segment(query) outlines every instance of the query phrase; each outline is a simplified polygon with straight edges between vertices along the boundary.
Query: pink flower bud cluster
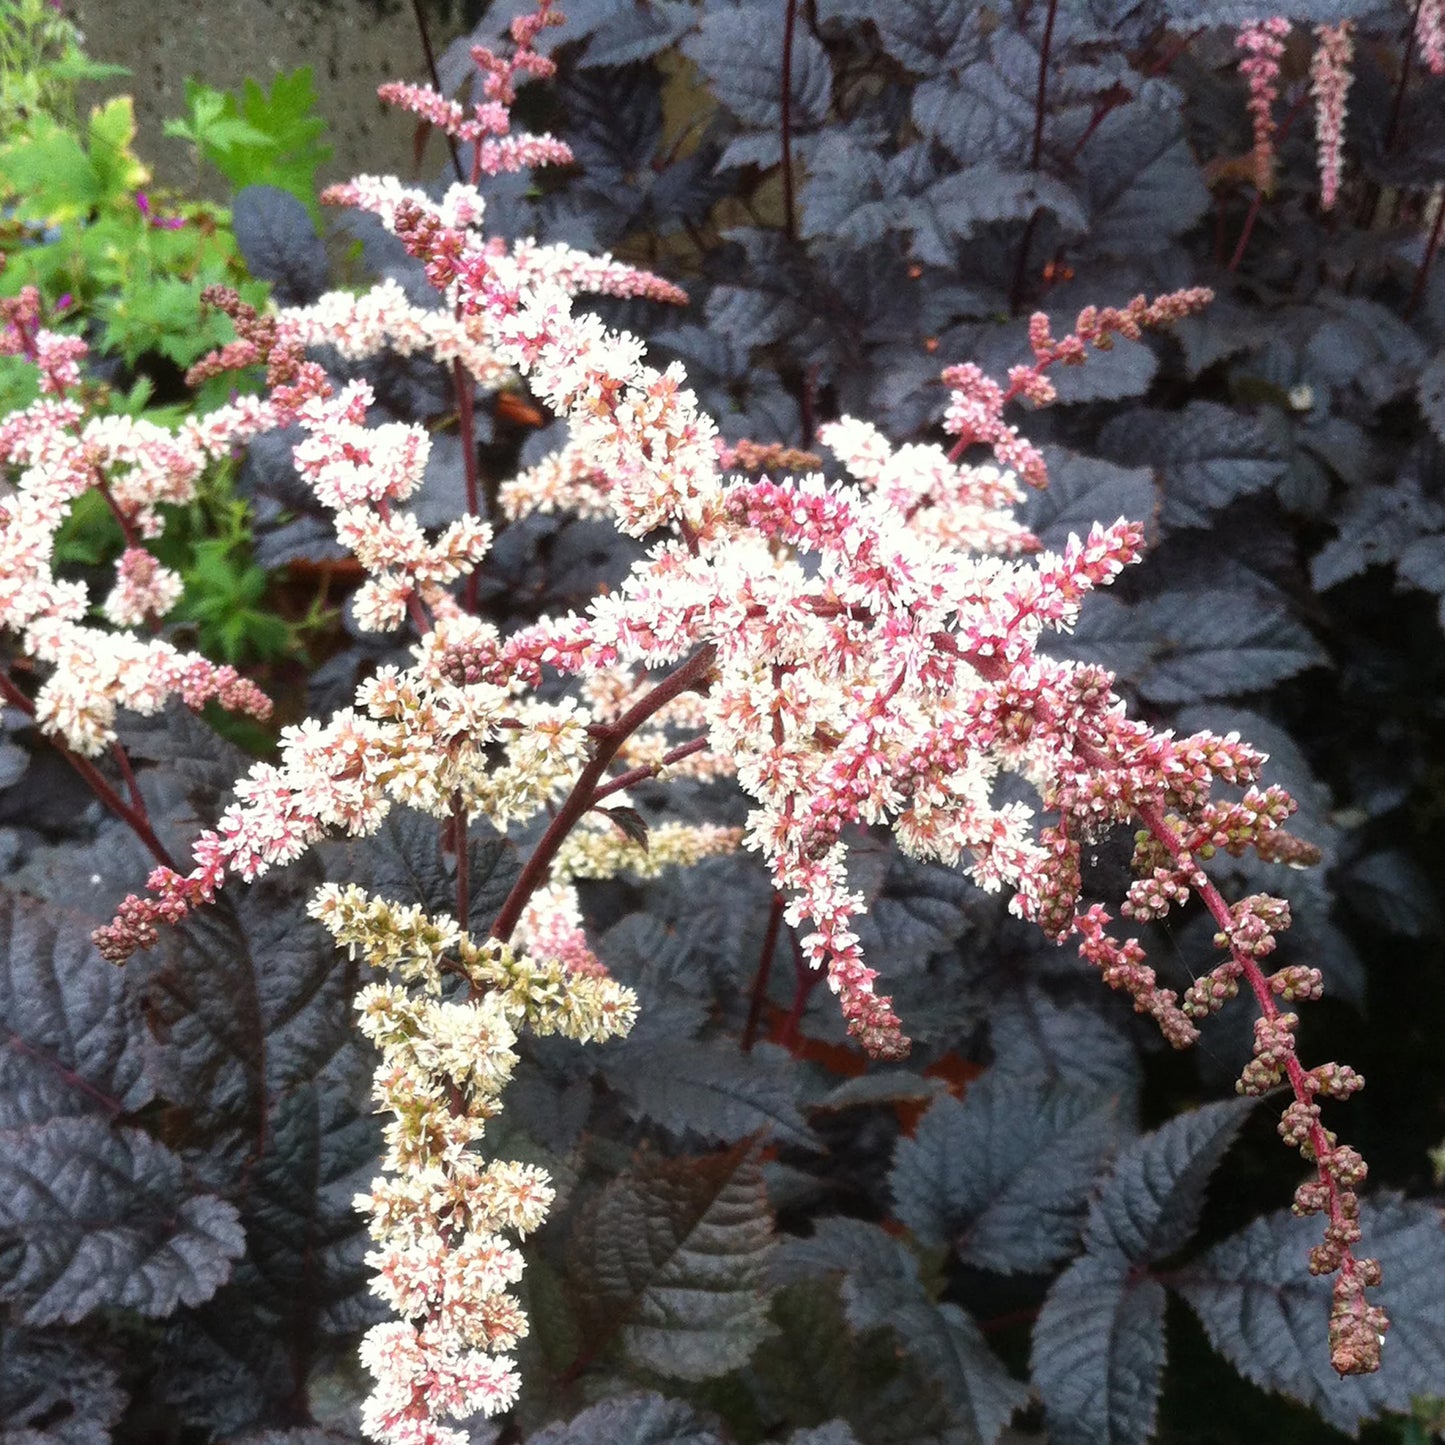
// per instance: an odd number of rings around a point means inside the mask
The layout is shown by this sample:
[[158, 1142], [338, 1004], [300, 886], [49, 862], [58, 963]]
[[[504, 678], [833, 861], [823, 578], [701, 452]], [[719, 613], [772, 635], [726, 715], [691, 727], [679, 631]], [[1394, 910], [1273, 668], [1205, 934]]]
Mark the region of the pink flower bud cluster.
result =
[[555, 63], [532, 48], [537, 36], [545, 27], [562, 24], [563, 16], [551, 7], [550, 0], [543, 0], [536, 12], [513, 20], [511, 31], [514, 47], [509, 55], [500, 55], [484, 46], [474, 46], [470, 53], [481, 75], [483, 99], [472, 106], [470, 116], [460, 103], [446, 98], [430, 86], [390, 82], [379, 87], [378, 96], [385, 102], [418, 115], [454, 139], [473, 147], [471, 182], [474, 186], [480, 178], [551, 164], [569, 164], [573, 157], [569, 147], [550, 135], [512, 135], [510, 110], [519, 77], [548, 78], [555, 72]]
[[1283, 900], [1257, 894], [1230, 907], [1193, 860], [1220, 835], [1232, 852], [1251, 844], [1267, 856], [1263, 846], [1292, 810], [1293, 804], [1279, 789], [1250, 790], [1235, 812], [1212, 805], [1197, 811], [1195, 823], [1166, 818], [1156, 805], [1139, 809], [1156, 853], [1162, 851], [1179, 876], [1187, 875], [1219, 928], [1215, 943], [1226, 951], [1226, 959], [1187, 991], [1182, 1011], [1194, 1019], [1212, 1013], [1237, 992], [1241, 980], [1249, 987], [1258, 1008], [1252, 1054], [1236, 1086], [1242, 1094], [1261, 1095], [1285, 1083], [1294, 1097], [1284, 1112], [1279, 1132], [1314, 1165], [1314, 1176], [1295, 1191], [1295, 1212], [1326, 1217], [1325, 1241], [1311, 1252], [1310, 1267], [1315, 1274], [1335, 1273], [1329, 1334], [1332, 1364], [1342, 1374], [1371, 1373], [1379, 1367], [1387, 1320], [1382, 1310], [1368, 1303], [1364, 1290], [1380, 1283], [1380, 1268], [1376, 1260], [1354, 1256], [1353, 1246], [1360, 1238], [1358, 1188], [1368, 1172], [1362, 1158], [1322, 1125], [1316, 1096], [1346, 1099], [1363, 1087], [1363, 1079], [1347, 1066], [1330, 1063], [1306, 1071], [1296, 1055], [1297, 1013], [1281, 1011], [1279, 1001], [1319, 998], [1323, 986], [1317, 969], [1292, 965], [1266, 977], [1259, 962], [1275, 951], [1277, 934], [1289, 925], [1289, 907]]
[[1150, 300], [1138, 295], [1123, 308], [1086, 308], [1079, 313], [1074, 331], [1058, 341], [1052, 337], [1048, 315], [1036, 312], [1030, 319], [1029, 338], [1035, 361], [1011, 368], [1005, 389], [970, 362], [947, 367], [941, 377], [952, 393], [944, 419], [944, 429], [958, 439], [949, 456], [956, 461], [971, 445], [986, 445], [1002, 465], [1036, 488], [1047, 484], [1047, 468], [1041, 453], [1002, 417], [1006, 405], [1021, 396], [1040, 406], [1056, 400], [1056, 389], [1044, 373], [1053, 364], [1083, 365], [1090, 345], [1106, 351], [1112, 348], [1116, 335], [1132, 341], [1140, 340], [1145, 329], [1167, 325], [1203, 309], [1214, 297], [1208, 288], [1188, 288]]
[[1352, 22], [1344, 21], [1335, 25], [1316, 26], [1316, 46], [1311, 63], [1311, 86], [1316, 108], [1316, 131], [1322, 210], [1332, 210], [1338, 194], [1342, 162], [1347, 95], [1351, 84], [1354, 47]]
[[[82, 339], [46, 330], [42, 323], [42, 302], [38, 288], [28, 284], [14, 298], [0, 298], [0, 354], [23, 357], [35, 364], [39, 372], [39, 389], [43, 396], [63, 396], [78, 384], [80, 379], [79, 364], [88, 350]], [[0, 254], [0, 270], [4, 265], [4, 256]]]
[[1445, 74], [1445, 0], [1419, 0], [1416, 9], [1414, 38], [1431, 73], [1437, 75]]
[[1248, 108], [1252, 118], [1254, 139], [1252, 155], [1255, 172], [1255, 184], [1261, 192], [1270, 193], [1274, 179], [1274, 106], [1278, 93], [1280, 63], [1291, 26], [1288, 20], [1276, 17], [1244, 25], [1236, 35], [1236, 46], [1243, 55], [1239, 68], [1248, 81], [1249, 91]]

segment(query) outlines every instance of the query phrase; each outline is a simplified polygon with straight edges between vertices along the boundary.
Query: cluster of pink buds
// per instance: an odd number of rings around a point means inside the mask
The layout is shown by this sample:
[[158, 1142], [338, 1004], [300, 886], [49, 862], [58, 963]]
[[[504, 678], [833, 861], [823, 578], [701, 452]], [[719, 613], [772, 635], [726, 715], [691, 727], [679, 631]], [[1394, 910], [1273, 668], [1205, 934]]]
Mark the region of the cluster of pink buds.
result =
[[1274, 107], [1278, 92], [1280, 65], [1291, 26], [1288, 20], [1275, 17], [1247, 24], [1240, 29], [1236, 37], [1236, 45], [1243, 55], [1239, 68], [1248, 81], [1249, 91], [1248, 107], [1252, 118], [1254, 139], [1252, 155], [1257, 189], [1267, 194], [1274, 188]]
[[471, 181], [474, 186], [481, 177], [552, 164], [566, 164], [573, 158], [569, 147], [552, 136], [511, 135], [510, 112], [519, 78], [544, 79], [555, 73], [555, 63], [534, 48], [537, 37], [547, 27], [563, 24], [563, 15], [552, 7], [551, 0], [542, 0], [535, 12], [515, 18], [509, 30], [515, 47], [503, 56], [483, 46], [472, 47], [471, 54], [482, 80], [483, 99], [472, 106], [470, 115], [459, 102], [447, 98], [430, 86], [401, 83], [384, 84], [377, 92], [382, 100], [416, 114], [454, 139], [472, 147]]
[[1354, 47], [1352, 22], [1345, 21], [1336, 25], [1316, 27], [1316, 47], [1311, 64], [1311, 86], [1316, 106], [1316, 133], [1319, 161], [1321, 208], [1331, 210], [1338, 195], [1342, 163], [1347, 95], [1351, 84]]
[[1042, 406], [1055, 400], [1058, 392], [1045, 373], [1053, 364], [1080, 365], [1087, 359], [1089, 345], [1107, 352], [1118, 337], [1137, 342], [1146, 329], [1166, 326], [1203, 309], [1214, 297], [1209, 288], [1188, 288], [1150, 300], [1140, 295], [1121, 308], [1087, 307], [1079, 313], [1073, 332], [1061, 339], [1053, 338], [1047, 314], [1037, 313], [1030, 319], [1029, 338], [1035, 361], [1010, 368], [1006, 389], [969, 362], [945, 368], [941, 377], [952, 394], [944, 419], [945, 430], [958, 438], [950, 455], [955, 461], [972, 445], [988, 446], [1000, 464], [1035, 488], [1047, 484], [1047, 468], [1041, 453], [1002, 417], [1006, 405], [1020, 397]]
[[1445, 0], [1417, 0], [1414, 38], [1431, 73], [1437, 75], [1445, 74]]

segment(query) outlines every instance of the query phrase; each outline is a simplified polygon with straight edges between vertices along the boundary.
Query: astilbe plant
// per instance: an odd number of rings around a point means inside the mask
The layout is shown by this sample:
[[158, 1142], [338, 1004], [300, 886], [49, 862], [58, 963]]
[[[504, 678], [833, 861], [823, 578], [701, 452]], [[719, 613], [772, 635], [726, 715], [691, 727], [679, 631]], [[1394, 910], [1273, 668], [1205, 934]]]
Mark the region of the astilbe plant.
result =
[[[1283, 831], [1294, 804], [1260, 779], [1264, 756], [1234, 734], [1175, 736], [1128, 717], [1108, 671], [1044, 654], [1040, 639], [1072, 626], [1086, 597], [1142, 555], [1143, 528], [1123, 519], [1046, 553], [1014, 517], [1021, 484], [1046, 481], [1044, 459], [1003, 416], [1010, 401], [1053, 399], [1049, 370], [1201, 309], [1210, 295], [1194, 290], [1084, 314], [1062, 340], [1039, 315], [1030, 331], [1034, 359], [997, 385], [968, 363], [944, 371], [952, 446], [893, 446], [868, 422], [844, 417], [820, 432], [849, 475], [729, 475], [728, 465], [804, 460], [747, 443], [726, 447], [687, 389], [681, 367], [651, 368], [641, 342], [574, 308], [579, 292], [685, 300], [668, 282], [564, 247], [487, 240], [476, 182], [494, 172], [566, 158], [559, 141], [511, 134], [508, 110], [518, 78], [550, 73], [532, 42], [557, 16], [547, 1], [515, 26], [509, 58], [478, 48], [483, 97], [469, 114], [422, 87], [389, 87], [388, 95], [472, 147], [472, 180], [435, 201], [390, 179], [359, 178], [328, 197], [373, 212], [424, 264], [447, 309], [419, 310], [395, 286], [260, 316], [226, 292], [209, 298], [233, 317], [238, 339], [198, 374], [263, 363], [269, 389], [174, 431], [86, 419], [75, 394], [79, 346], [46, 330], [35, 295], [7, 306], [5, 347], [40, 366], [44, 396], [0, 424], [0, 458], [16, 480], [0, 518], [0, 617], [28, 667], [46, 670], [34, 700], [12, 679], [3, 685], [151, 846], [158, 868], [95, 940], [118, 963], [216, 894], [229, 874], [246, 881], [296, 858], [331, 833], [368, 834], [397, 803], [431, 814], [463, 837], [469, 820], [545, 824], [486, 937], [471, 937], [465, 848], [459, 852], [454, 918], [329, 883], [311, 908], [340, 944], [387, 975], [357, 997], [362, 1029], [381, 1050], [374, 1095], [387, 1114], [385, 1173], [359, 1202], [371, 1213], [377, 1288], [400, 1318], [370, 1330], [362, 1354], [378, 1382], [364, 1414], [369, 1434], [397, 1445], [464, 1439], [438, 1419], [506, 1409], [518, 1389], [509, 1351], [527, 1324], [509, 1293], [522, 1261], [507, 1236], [536, 1228], [552, 1196], [545, 1173], [475, 1152], [512, 1069], [519, 1029], [599, 1040], [627, 1031], [637, 1006], [588, 946], [576, 882], [747, 848], [760, 854], [812, 967], [826, 972], [850, 1031], [875, 1058], [901, 1057], [909, 1041], [859, 947], [861, 896], [848, 882], [850, 839], [883, 824], [912, 856], [962, 865], [985, 890], [1009, 889], [1014, 912], [1078, 951], [1178, 1048], [1243, 984], [1260, 1010], [1242, 1093], [1289, 1092], [1280, 1132], [1314, 1167], [1294, 1206], [1326, 1218], [1310, 1269], [1335, 1275], [1331, 1359], [1343, 1374], [1377, 1369], [1386, 1319], [1365, 1297], [1379, 1267], [1354, 1253], [1363, 1162], [1321, 1123], [1320, 1100], [1350, 1096], [1362, 1082], [1346, 1065], [1305, 1066], [1295, 1054], [1296, 1002], [1321, 993], [1315, 968], [1265, 969], [1290, 909], [1268, 895], [1226, 902], [1202, 866], [1218, 851], [1299, 863], [1310, 851]], [[296, 464], [368, 575], [355, 604], [363, 627], [416, 632], [411, 666], [381, 668], [359, 688], [355, 707], [283, 731], [279, 762], [255, 766], [184, 872], [87, 759], [115, 744], [115, 708], [155, 711], [169, 694], [262, 712], [265, 702], [240, 678], [124, 628], [152, 623], [174, 599], [174, 583], [144, 550], [163, 502], [183, 500], [207, 459], [276, 426], [301, 427]], [[429, 437], [414, 425], [366, 426], [367, 385], [333, 386], [305, 348], [324, 339], [353, 357], [390, 345], [429, 353], [485, 386], [513, 369], [571, 428], [565, 449], [502, 489], [507, 514], [575, 507], [649, 544], [622, 584], [586, 608], [505, 634], [468, 610], [466, 579], [486, 560], [492, 536], [468, 476], [473, 512], [431, 538], [404, 508], [425, 467]], [[1196, 896], [1213, 917], [1223, 960], [1181, 996], [1159, 983], [1137, 940], [1115, 937], [1105, 904], [1083, 898], [1081, 852], [1116, 824], [1138, 827], [1124, 918], [1152, 921]], [[129, 540], [107, 615], [120, 631], [85, 622], [86, 591], [51, 574], [53, 535], [76, 496], [93, 487], [109, 502]], [[625, 789], [652, 777], [733, 775], [753, 804], [744, 831], [673, 823], [639, 841]], [[1031, 784], [1049, 821], [995, 793], [1004, 773]], [[962, 461], [979, 444], [1002, 465]]]

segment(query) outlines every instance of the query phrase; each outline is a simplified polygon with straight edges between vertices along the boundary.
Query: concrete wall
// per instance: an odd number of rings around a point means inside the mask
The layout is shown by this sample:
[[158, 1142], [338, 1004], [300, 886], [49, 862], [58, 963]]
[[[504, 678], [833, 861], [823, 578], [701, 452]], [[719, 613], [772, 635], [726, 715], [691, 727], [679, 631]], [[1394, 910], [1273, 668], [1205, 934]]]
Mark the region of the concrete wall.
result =
[[[328, 121], [334, 156], [320, 178], [324, 184], [363, 171], [412, 176], [412, 122], [378, 102], [375, 87], [387, 79], [425, 79], [425, 64], [410, 3], [377, 6], [372, 0], [66, 0], [65, 9], [84, 32], [86, 51], [96, 59], [127, 65], [130, 78], [108, 83], [108, 94], [124, 90], [134, 94], [140, 133], [136, 148], [161, 182], [193, 188], [195, 179], [186, 145], [162, 136], [163, 121], [185, 114], [185, 81], [190, 76], [222, 89], [236, 88], [248, 76], [265, 85], [274, 73], [311, 65], [321, 113]], [[460, 6], [439, 6], [436, 0], [423, 0], [436, 53], [464, 30]], [[438, 140], [433, 136], [428, 162], [439, 159]]]

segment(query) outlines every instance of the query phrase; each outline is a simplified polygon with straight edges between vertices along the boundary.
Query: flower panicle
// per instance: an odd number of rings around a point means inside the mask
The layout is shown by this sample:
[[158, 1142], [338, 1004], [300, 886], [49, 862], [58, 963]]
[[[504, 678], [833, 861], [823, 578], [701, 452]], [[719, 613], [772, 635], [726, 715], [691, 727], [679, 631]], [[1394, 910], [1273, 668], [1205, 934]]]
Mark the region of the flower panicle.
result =
[[1353, 22], [1346, 20], [1334, 25], [1322, 25], [1315, 28], [1316, 44], [1311, 63], [1311, 88], [1315, 101], [1321, 209], [1332, 210], [1338, 195], [1342, 167], [1346, 102], [1353, 77], [1352, 66], [1354, 55]]
[[1243, 54], [1238, 69], [1248, 82], [1249, 94], [1248, 106], [1253, 126], [1253, 146], [1251, 154], [1256, 188], [1262, 193], [1269, 194], [1274, 186], [1274, 108], [1279, 92], [1280, 65], [1291, 28], [1290, 22], [1282, 17], [1271, 17], [1244, 24], [1236, 34], [1236, 48]]
[[1019, 396], [1041, 406], [1057, 399], [1057, 389], [1045, 372], [1056, 363], [1071, 366], [1084, 364], [1090, 346], [1107, 352], [1118, 337], [1137, 342], [1146, 330], [1167, 326], [1204, 309], [1214, 299], [1211, 289], [1186, 288], [1149, 300], [1140, 294], [1123, 307], [1085, 307], [1078, 315], [1073, 332], [1055, 340], [1047, 313], [1033, 313], [1029, 323], [1029, 342], [1035, 360], [1011, 367], [1005, 387], [971, 363], [954, 364], [942, 372], [943, 383], [951, 391], [943, 429], [957, 438], [949, 459], [956, 460], [972, 445], [988, 446], [1000, 464], [1034, 488], [1048, 485], [1047, 467], [1041, 452], [1002, 417], [1005, 407]]
[[[373, 1083], [378, 1109], [386, 1115], [384, 1172], [356, 1202], [370, 1216], [372, 1287], [397, 1316], [368, 1330], [360, 1354], [376, 1383], [363, 1408], [363, 1428], [382, 1445], [410, 1445], [420, 1439], [450, 1445], [468, 1438], [439, 1421], [500, 1413], [515, 1403], [519, 1382], [511, 1351], [527, 1333], [528, 1322], [510, 1288], [522, 1278], [523, 1258], [507, 1236], [533, 1233], [544, 1220], [555, 1194], [544, 1169], [482, 1156], [475, 1150], [516, 1066], [519, 1029], [563, 1033], [574, 1039], [607, 1039], [627, 1032], [636, 1014], [636, 996], [606, 977], [573, 973], [559, 960], [539, 962], [496, 940], [475, 944], [454, 920], [388, 902], [352, 885], [327, 884], [314, 895], [309, 911], [347, 949], [381, 972], [405, 981], [368, 983], [355, 1000], [361, 1030], [381, 1052]], [[471, 982], [471, 997], [441, 998], [442, 977], [449, 971]]]

